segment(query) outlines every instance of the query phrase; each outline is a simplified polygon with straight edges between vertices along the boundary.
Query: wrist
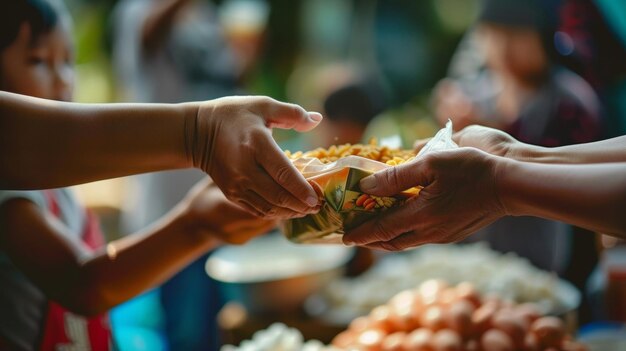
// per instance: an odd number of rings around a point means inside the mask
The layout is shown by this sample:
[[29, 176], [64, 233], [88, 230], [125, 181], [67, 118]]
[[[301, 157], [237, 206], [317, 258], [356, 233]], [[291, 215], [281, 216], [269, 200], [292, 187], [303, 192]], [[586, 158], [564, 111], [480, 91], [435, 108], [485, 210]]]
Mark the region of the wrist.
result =
[[558, 159], [552, 154], [550, 148], [543, 147], [519, 142], [512, 146], [509, 151], [506, 155], [507, 158], [518, 161], [522, 162], [545, 163], [558, 163]]
[[498, 204], [504, 216], [513, 216], [517, 215], [516, 200], [515, 188], [511, 182], [511, 176], [512, 172], [515, 172], [516, 165], [519, 161], [506, 157], [493, 156], [493, 175], [496, 198]]
[[207, 226], [206, 219], [201, 218], [200, 213], [194, 209], [191, 201], [185, 201], [181, 203], [174, 220], [176, 226], [181, 228], [182, 236], [193, 246], [203, 246], [207, 248], [218, 246], [218, 241], [214, 232], [210, 226]]
[[194, 102], [181, 104], [183, 108], [184, 127], [183, 130], [183, 146], [181, 150], [181, 155], [185, 160], [189, 167], [193, 167], [206, 170], [205, 164], [208, 164], [208, 151], [211, 132], [207, 129], [207, 122], [212, 119], [212, 114], [213, 106], [207, 102]]

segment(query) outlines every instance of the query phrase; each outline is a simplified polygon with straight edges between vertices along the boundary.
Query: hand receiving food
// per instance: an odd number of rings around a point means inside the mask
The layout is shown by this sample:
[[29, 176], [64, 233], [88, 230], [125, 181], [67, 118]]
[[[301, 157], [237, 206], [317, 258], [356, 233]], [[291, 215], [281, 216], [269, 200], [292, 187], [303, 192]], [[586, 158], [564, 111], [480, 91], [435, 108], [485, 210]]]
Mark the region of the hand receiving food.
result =
[[236, 204], [229, 201], [214, 183], [208, 179], [198, 183], [190, 192], [187, 198], [186, 211], [191, 220], [187, 222], [192, 226], [190, 231], [200, 235], [209, 235], [214, 237], [219, 243], [242, 244], [255, 237], [268, 231], [276, 226], [276, 222], [271, 220], [262, 219], [251, 214], [240, 207]]
[[[461, 147], [473, 147], [481, 150], [493, 155], [505, 157], [514, 158], [517, 154], [522, 153], [526, 144], [520, 142], [508, 134], [497, 129], [476, 125], [471, 125], [452, 135], [452, 139]], [[429, 139], [419, 140], [413, 145], [417, 153], [425, 146]]]
[[249, 96], [250, 97], [227, 97], [200, 104], [193, 125], [186, 126], [187, 150], [195, 166], [207, 172], [228, 198], [255, 215], [270, 218], [282, 218], [299, 217], [317, 210], [318, 198], [314, 190], [294, 167], [273, 139], [271, 133], [273, 127], [292, 129], [303, 132], [313, 128], [323, 119], [319, 113], [309, 112], [296, 105], [279, 102], [270, 98]]
[[392, 209], [350, 231], [344, 235], [344, 243], [365, 246], [372, 248], [396, 251], [428, 243], [444, 243], [460, 241], [480, 228], [505, 215], [505, 211], [499, 200], [496, 187], [497, 165], [497, 158], [473, 148], [461, 148], [453, 150], [434, 151], [407, 163], [381, 171], [361, 180], [360, 186], [363, 192], [378, 196], [390, 196], [415, 186], [423, 186], [419, 196], [409, 199], [402, 205]]

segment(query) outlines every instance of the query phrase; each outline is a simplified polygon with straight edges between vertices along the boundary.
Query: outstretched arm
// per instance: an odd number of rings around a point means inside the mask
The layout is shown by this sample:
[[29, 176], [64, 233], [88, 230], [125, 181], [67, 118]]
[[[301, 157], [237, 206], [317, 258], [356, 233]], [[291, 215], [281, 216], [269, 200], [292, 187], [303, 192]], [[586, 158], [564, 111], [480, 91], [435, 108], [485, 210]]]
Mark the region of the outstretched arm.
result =
[[192, 167], [191, 159], [185, 153], [185, 126], [191, 124], [195, 117], [194, 105], [136, 104], [117, 104], [89, 105], [58, 102], [28, 97], [0, 91], [0, 149], [2, 153], [0, 160], [0, 189], [20, 189], [53, 188], [96, 180], [159, 170]]
[[504, 160], [498, 173], [498, 193], [508, 215], [520, 216], [527, 215], [562, 221], [605, 234], [626, 238], [626, 162], [600, 163], [579, 165], [547, 164], [520, 162]]
[[271, 131], [273, 127], [306, 131], [315, 127], [323, 118], [320, 114], [306, 111], [299, 106], [280, 102], [267, 97], [245, 96], [224, 98], [202, 102], [177, 104], [82, 104], [56, 102], [0, 92], [0, 189], [26, 189], [59, 187], [101, 179], [166, 169], [196, 167], [208, 173], [228, 198], [255, 215], [286, 218], [314, 212], [318, 203], [317, 194], [290, 162], [272, 138]]
[[411, 199], [401, 206], [386, 212], [351, 231], [344, 236], [344, 242], [388, 250], [400, 250], [429, 243], [444, 243], [460, 241], [485, 226], [506, 215], [528, 215], [564, 221], [589, 229], [626, 238], [626, 218], [623, 214], [626, 202], [626, 163], [597, 164], [593, 165], [556, 165], [521, 162], [488, 154], [474, 148], [460, 148], [456, 150], [433, 152], [408, 163], [382, 171], [361, 180], [361, 188], [364, 192], [381, 196], [390, 196], [417, 185], [424, 187], [416, 198]]
[[[499, 130], [477, 125], [473, 125], [465, 128], [452, 136], [459, 146], [474, 147], [489, 153], [521, 161], [540, 163], [563, 164], [584, 164], [599, 163], [626, 162], [626, 136], [617, 137], [610, 139], [595, 142], [550, 148], [527, 144], [516, 140], [506, 133]], [[427, 141], [419, 141], [416, 146], [419, 150]]]

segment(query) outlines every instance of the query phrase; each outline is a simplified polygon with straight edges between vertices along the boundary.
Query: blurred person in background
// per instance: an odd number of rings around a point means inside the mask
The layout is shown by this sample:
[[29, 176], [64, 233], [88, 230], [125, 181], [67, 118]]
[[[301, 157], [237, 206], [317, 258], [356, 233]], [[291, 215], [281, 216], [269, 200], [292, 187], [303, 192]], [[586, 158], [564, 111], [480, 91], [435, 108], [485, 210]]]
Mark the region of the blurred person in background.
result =
[[368, 125], [374, 118], [388, 107], [388, 103], [386, 95], [380, 84], [374, 78], [359, 78], [355, 77], [337, 85], [334, 89], [330, 90], [324, 98], [322, 111], [326, 118], [316, 131], [310, 134], [312, 147], [322, 147], [326, 148], [332, 145], [339, 145], [348, 143], [353, 144], [365, 142], [363, 138]]
[[[114, 11], [114, 61], [124, 99], [140, 102], [173, 102], [202, 100], [243, 93], [239, 83], [253, 67], [262, 47], [264, 31], [269, 11], [268, 5], [263, 0], [227, 0], [218, 8], [209, 1], [199, 0], [122, 0]], [[223, 303], [217, 292], [217, 284], [206, 275], [204, 266], [207, 256], [202, 256], [160, 288], [161, 300], [165, 315], [166, 336], [173, 350], [203, 350], [216, 349], [219, 345], [215, 316]], [[131, 231], [149, 224], [159, 218], [184, 197], [190, 187], [202, 177], [201, 172], [190, 170], [154, 173], [134, 177], [124, 216], [125, 230]]]
[[[34, 191], [0, 191], [0, 312], [0, 350], [51, 350], [70, 349], [109, 350], [113, 348], [107, 311], [114, 306], [161, 282], [205, 252], [223, 243], [242, 243], [276, 225], [272, 221], [262, 220], [227, 200], [215, 184], [205, 178], [155, 226], [143, 229], [135, 235], [105, 244], [97, 218], [81, 206], [68, 188]], [[4, 91], [18, 93], [51, 100], [68, 101], [72, 99], [74, 84], [74, 47], [71, 37], [71, 20], [61, 0], [18, 0], [2, 6], [2, 30], [0, 34], [0, 88]]]
[[[437, 119], [442, 123], [451, 117], [457, 131], [470, 124], [481, 124], [504, 130], [523, 142], [544, 146], [560, 146], [597, 140], [600, 136], [600, 105], [591, 87], [580, 77], [555, 63], [556, 54], [553, 43], [554, 32], [558, 22], [558, 2], [552, 1], [547, 2], [510, 0], [503, 1], [485, 0], [476, 25], [468, 34], [452, 61], [449, 77], [437, 84], [433, 100]], [[472, 236], [471, 240], [487, 240], [494, 249], [504, 252], [512, 251], [528, 259], [537, 267], [562, 274], [566, 273], [570, 260], [572, 227], [563, 223], [530, 217], [508, 217], [499, 220]], [[576, 240], [585, 240], [593, 236], [575, 235]], [[584, 249], [594, 258], [593, 247], [588, 246]]]
[[626, 64], [626, 2], [622, 1], [602, 0], [564, 0], [560, 13], [560, 24], [555, 37], [556, 48], [561, 63], [584, 78], [594, 89], [602, 102], [604, 127], [603, 136], [612, 137], [626, 134]]

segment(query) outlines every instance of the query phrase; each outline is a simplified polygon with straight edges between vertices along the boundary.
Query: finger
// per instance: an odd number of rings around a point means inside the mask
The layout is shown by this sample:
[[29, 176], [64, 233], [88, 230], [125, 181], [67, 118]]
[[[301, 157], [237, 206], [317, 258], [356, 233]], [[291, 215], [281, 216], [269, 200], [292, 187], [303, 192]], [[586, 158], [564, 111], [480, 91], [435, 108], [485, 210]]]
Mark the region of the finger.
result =
[[357, 245], [362, 246], [371, 244], [377, 242], [387, 242], [415, 228], [419, 229], [421, 222], [419, 216], [419, 211], [424, 207], [424, 201], [418, 198], [414, 200], [409, 200], [401, 206], [388, 211], [375, 218], [360, 225], [344, 234], [343, 241], [346, 245]]
[[230, 233], [264, 233], [277, 226], [276, 220], [268, 220], [257, 218], [247, 218], [249, 219], [236, 220], [229, 224], [224, 227], [224, 231]]
[[434, 242], [425, 237], [420, 236], [419, 232], [413, 231], [409, 231], [411, 232], [404, 233], [395, 238], [391, 240], [386, 242], [382, 242], [382, 241], [369, 244], [364, 247], [367, 247], [373, 249], [388, 251], [401, 251], [427, 244]]
[[317, 126], [323, 119], [322, 114], [315, 112], [308, 112], [299, 105], [280, 102], [272, 100], [264, 114], [268, 127], [272, 128], [275, 127], [285, 129], [293, 129], [299, 132], [304, 132], [309, 131]]
[[282, 219], [295, 218], [304, 216], [304, 214], [294, 211], [290, 209], [276, 206], [270, 203], [252, 189], [245, 190], [244, 196], [248, 203], [254, 207], [257, 211], [261, 213], [261, 218], [266, 219]]
[[427, 162], [425, 161], [428, 156], [417, 158], [413, 161], [397, 166], [391, 167], [364, 178], [360, 182], [360, 187], [363, 192], [368, 194], [382, 196], [390, 196], [395, 195], [405, 190], [418, 185], [425, 186], [429, 184], [430, 180], [428, 176]]
[[243, 199], [236, 199], [236, 204], [244, 210], [253, 216], [257, 218], [263, 218], [264, 214], [260, 211], [256, 209], [256, 207], [249, 203], [247, 200]]
[[[274, 141], [269, 134], [264, 138], [258, 141], [259, 147], [257, 148], [256, 159], [259, 164], [279, 186], [288, 192], [300, 202], [310, 207], [316, 207], [319, 203], [318, 196], [314, 189], [293, 165]], [[290, 199], [286, 207], [293, 210], [297, 210], [302, 205], [294, 203], [290, 198], [284, 197]]]
[[259, 171], [264, 173], [255, 177], [255, 191], [263, 198], [276, 207], [287, 208], [291, 209], [299, 213], [306, 214], [315, 212], [315, 207], [307, 204], [301, 201], [289, 192], [287, 191], [272, 178], [267, 176], [264, 169], [260, 169]]

